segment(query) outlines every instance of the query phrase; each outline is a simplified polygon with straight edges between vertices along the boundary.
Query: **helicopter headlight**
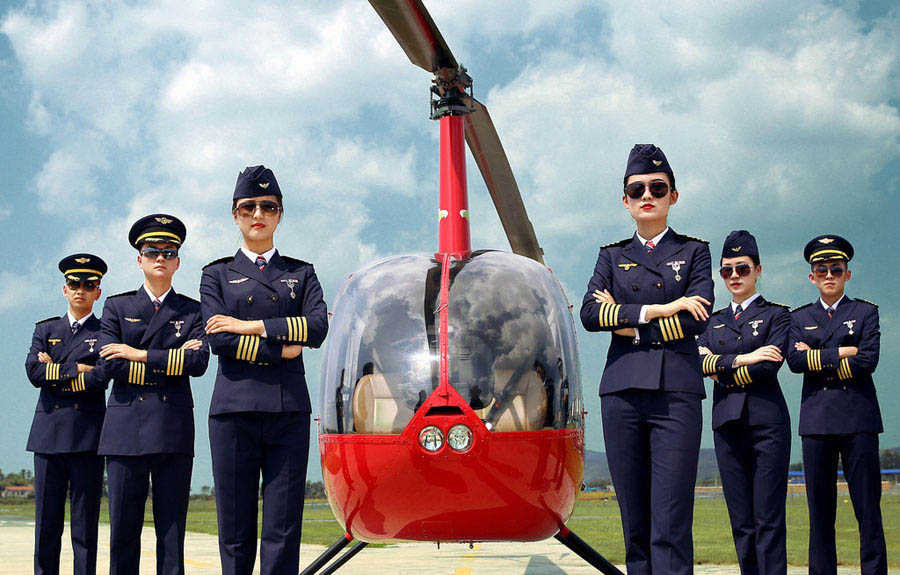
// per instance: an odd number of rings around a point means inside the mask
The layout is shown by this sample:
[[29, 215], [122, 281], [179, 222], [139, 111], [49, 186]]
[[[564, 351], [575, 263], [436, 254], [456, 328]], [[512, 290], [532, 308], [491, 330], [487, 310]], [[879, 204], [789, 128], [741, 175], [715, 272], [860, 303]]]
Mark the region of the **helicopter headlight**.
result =
[[472, 444], [473, 435], [471, 430], [465, 425], [459, 424], [450, 428], [447, 435], [447, 442], [452, 449], [458, 452], [463, 452], [469, 449]]
[[439, 450], [444, 445], [444, 438], [443, 434], [439, 428], [434, 426], [430, 426], [423, 428], [419, 435], [419, 443], [426, 451], [435, 452]]

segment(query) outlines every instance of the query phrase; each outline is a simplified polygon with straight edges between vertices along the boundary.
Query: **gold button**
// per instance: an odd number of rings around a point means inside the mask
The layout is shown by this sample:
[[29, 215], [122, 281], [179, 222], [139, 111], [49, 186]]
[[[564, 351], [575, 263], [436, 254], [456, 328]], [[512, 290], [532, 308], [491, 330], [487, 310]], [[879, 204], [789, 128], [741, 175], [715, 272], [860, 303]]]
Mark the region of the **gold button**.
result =
[[144, 397], [143, 396], [139, 396], [139, 401], [143, 402], [144, 401]]
[[828, 389], [828, 387], [826, 386], [822, 389], [825, 391], [829, 390]]
[[167, 401], [167, 397], [168, 396], [164, 395], [163, 394], [162, 399], [164, 402]]
[[59, 410], [60, 408], [60, 406], [59, 405], [55, 405], [54, 408], [55, 410]]
[[248, 304], [253, 302], [253, 296], [251, 295], [249, 295], [247, 299]]
[[272, 294], [271, 299], [274, 302], [278, 301], [277, 300], [277, 296], [273, 295]]

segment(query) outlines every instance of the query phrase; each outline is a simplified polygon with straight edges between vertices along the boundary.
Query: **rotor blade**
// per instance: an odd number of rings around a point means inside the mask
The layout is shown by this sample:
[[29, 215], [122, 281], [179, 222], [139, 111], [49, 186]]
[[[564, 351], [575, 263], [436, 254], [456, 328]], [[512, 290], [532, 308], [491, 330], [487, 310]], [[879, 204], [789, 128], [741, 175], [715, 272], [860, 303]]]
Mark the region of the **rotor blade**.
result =
[[543, 265], [543, 251], [539, 245], [532, 225], [529, 219], [511, 168], [495, 128], [485, 106], [473, 98], [472, 103], [475, 111], [465, 116], [465, 134], [468, 145], [480, 170], [498, 213], [513, 252], [531, 258]]
[[413, 64], [433, 73], [443, 68], [456, 70], [460, 67], [443, 38], [421, 0], [369, 0], [371, 4]]

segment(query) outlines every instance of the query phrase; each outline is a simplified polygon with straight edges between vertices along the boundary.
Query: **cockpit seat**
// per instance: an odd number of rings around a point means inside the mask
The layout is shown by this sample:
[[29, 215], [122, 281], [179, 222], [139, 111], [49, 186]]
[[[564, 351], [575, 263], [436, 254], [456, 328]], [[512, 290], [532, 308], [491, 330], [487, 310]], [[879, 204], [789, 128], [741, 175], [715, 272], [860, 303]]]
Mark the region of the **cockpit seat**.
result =
[[[547, 408], [547, 399], [543, 382], [538, 374], [534, 371], [528, 371], [519, 378], [499, 409], [499, 413], [494, 416], [494, 430], [499, 432], [514, 431], [530, 431], [543, 429]], [[498, 382], [506, 383], [511, 374], [497, 373]]]
[[[355, 429], [356, 433], [367, 434], [396, 434], [401, 432], [404, 425], [412, 418], [413, 412], [404, 402], [396, 400], [384, 375], [380, 373], [374, 373], [363, 376], [357, 383], [353, 393], [352, 406]], [[404, 422], [399, 428], [395, 428], [395, 422]]]

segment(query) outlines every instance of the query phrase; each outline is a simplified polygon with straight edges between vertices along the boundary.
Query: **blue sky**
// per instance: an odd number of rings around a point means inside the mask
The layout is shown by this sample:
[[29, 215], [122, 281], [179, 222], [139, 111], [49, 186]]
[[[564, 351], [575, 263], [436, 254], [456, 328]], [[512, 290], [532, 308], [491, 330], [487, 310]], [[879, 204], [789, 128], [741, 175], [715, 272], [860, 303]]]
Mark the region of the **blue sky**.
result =
[[[0, 317], [7, 341], [0, 349], [0, 367], [8, 373], [0, 429], [0, 469], [32, 467], [24, 448], [36, 395], [22, 369], [34, 321], [66, 311], [55, 263], [68, 252], [94, 251], [111, 265], [103, 287], [106, 295], [138, 287], [142, 278], [125, 239], [132, 221], [155, 210], [181, 216], [189, 230], [175, 289], [196, 297], [202, 264], [235, 251], [241, 239], [228, 214], [235, 175], [247, 164], [272, 166], [286, 195], [286, 217], [276, 242], [281, 252], [314, 262], [330, 304], [349, 273], [381, 255], [436, 250], [437, 125], [428, 120], [428, 74], [410, 64], [367, 2], [197, 2], [173, 0], [149, 3], [47, 1], [0, 3], [0, 167], [6, 184], [0, 209], [0, 236], [6, 248], [0, 275]], [[886, 427], [881, 446], [900, 446], [900, 404], [895, 386], [900, 313], [892, 301], [900, 275], [882, 253], [900, 239], [896, 223], [900, 201], [900, 8], [893, 2], [691, 2], [462, 0], [427, 4], [457, 58], [474, 76], [476, 96], [488, 106], [509, 156], [546, 259], [576, 305], [580, 300], [600, 245], [627, 237], [633, 228], [619, 201], [624, 162], [633, 143], [655, 142], [667, 152], [682, 194], [669, 222], [676, 230], [709, 239], [715, 259], [729, 229], [748, 228], [759, 238], [764, 270], [761, 291], [771, 299], [798, 306], [815, 298], [801, 254], [806, 240], [823, 232], [844, 235], [857, 247], [849, 293], [881, 304], [882, 354], [876, 377]], [[597, 389], [607, 338], [579, 330], [583, 384], [588, 403], [588, 448], [603, 450]], [[476, 168], [469, 162], [473, 246], [509, 249]], [[211, 483], [206, 418], [215, 369], [194, 384], [197, 430], [194, 488]], [[780, 375], [797, 429], [800, 380], [783, 369]], [[316, 405], [321, 352], [309, 351], [305, 360]], [[318, 457], [313, 446], [309, 478], [319, 479]], [[704, 446], [711, 446], [708, 399]], [[717, 284], [718, 308], [727, 301], [725, 288]], [[798, 438], [791, 460], [800, 460]]]

